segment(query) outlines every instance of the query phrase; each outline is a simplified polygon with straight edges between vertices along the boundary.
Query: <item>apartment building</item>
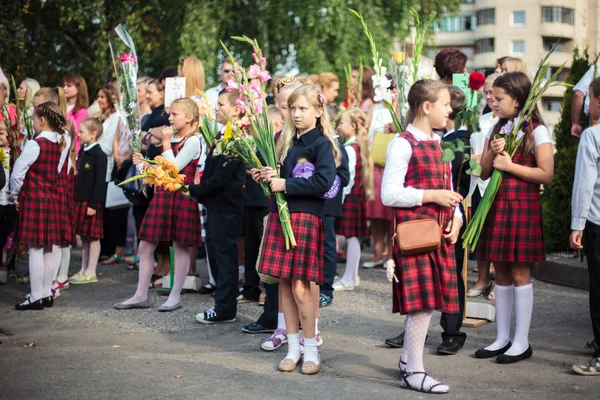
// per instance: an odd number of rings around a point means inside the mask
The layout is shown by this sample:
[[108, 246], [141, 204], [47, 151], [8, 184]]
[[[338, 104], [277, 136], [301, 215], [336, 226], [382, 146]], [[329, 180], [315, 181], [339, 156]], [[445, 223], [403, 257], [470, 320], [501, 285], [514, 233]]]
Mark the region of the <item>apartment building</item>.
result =
[[[436, 23], [435, 44], [438, 50], [444, 48], [460, 48], [469, 58], [468, 69], [486, 72], [493, 69], [498, 58], [505, 56], [521, 57], [527, 65], [531, 78], [535, 73], [540, 60], [555, 43], [559, 43], [550, 59], [551, 73], [566, 61], [568, 68], [575, 47], [582, 49], [587, 48], [591, 55], [600, 51], [600, 39], [599, 26], [600, 0], [463, 0], [459, 14], [442, 18]], [[539, 105], [546, 123], [552, 128], [558, 121], [564, 88], [552, 88]], [[565, 80], [566, 72], [558, 79]]]

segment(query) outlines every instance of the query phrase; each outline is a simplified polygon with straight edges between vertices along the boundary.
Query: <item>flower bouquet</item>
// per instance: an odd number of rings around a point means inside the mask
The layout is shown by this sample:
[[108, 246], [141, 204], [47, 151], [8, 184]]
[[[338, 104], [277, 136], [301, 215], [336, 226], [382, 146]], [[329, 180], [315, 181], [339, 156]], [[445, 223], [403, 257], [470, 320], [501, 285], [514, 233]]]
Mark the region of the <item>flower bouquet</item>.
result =
[[[240, 37], [234, 36], [233, 39], [252, 45], [254, 51], [252, 55], [255, 63], [246, 70], [238, 65], [225, 45], [220, 42], [229, 57], [234, 67], [234, 75], [235, 79], [228, 82], [229, 90], [239, 89], [240, 95], [236, 102], [239, 108], [245, 112], [250, 123], [249, 128], [252, 133], [256, 147], [267, 165], [276, 171], [278, 170], [275, 152], [273, 125], [268, 121], [267, 109], [264, 92], [264, 86], [271, 77], [266, 67], [266, 59], [262, 56], [262, 52], [257, 42], [245, 36]], [[296, 246], [296, 242], [291, 225], [290, 215], [284, 193], [276, 192], [275, 197], [277, 203], [282, 230], [285, 238], [287, 250]], [[249, 78], [257, 78], [260, 83], [249, 83]]]
[[118, 40], [114, 38], [109, 43], [112, 58], [116, 76], [118, 81], [122, 98], [116, 107], [132, 135], [131, 143], [131, 147], [134, 153], [139, 153], [141, 149], [141, 121], [139, 117], [139, 108], [137, 88], [138, 61], [133, 41], [126, 29], [123, 25], [119, 24], [114, 30]]
[[10, 151], [10, 160], [9, 164], [11, 169], [13, 167], [16, 160], [20, 155], [22, 143], [24, 139], [24, 135], [22, 135], [19, 131], [17, 123], [18, 117], [13, 119], [11, 118], [10, 107], [14, 105], [9, 104], [5, 104], [2, 108], [1, 112], [2, 114], [4, 123], [7, 131], [8, 139], [8, 144]]
[[218, 134], [219, 128], [215, 118], [212, 112], [212, 104], [205, 94], [201, 94], [192, 97], [198, 106], [200, 118], [199, 131], [207, 145], [210, 146], [213, 142]]
[[[344, 110], [352, 107], [356, 107], [360, 106], [361, 101], [360, 97], [362, 92], [363, 68], [362, 60], [361, 60], [358, 67], [358, 76], [356, 82], [356, 88], [352, 84], [352, 75], [353, 67], [351, 63], [348, 63], [344, 68], [345, 77], [346, 81], [346, 93], [344, 97], [343, 108]], [[339, 118], [339, 114], [335, 119]]]
[[[28, 109], [32, 104], [27, 101], [29, 88], [27, 87], [25, 95], [22, 99], [16, 96], [14, 105], [16, 109], [17, 115], [17, 120], [20, 121], [24, 138], [24, 141], [28, 140], [33, 139], [35, 133], [33, 127], [33, 122], [32, 115], [30, 115]], [[17, 89], [15, 81], [13, 76], [11, 76], [11, 82], [13, 90], [16, 95]]]
[[154, 160], [144, 159], [144, 161], [151, 165], [144, 168], [142, 173], [132, 177], [118, 184], [117, 186], [121, 186], [125, 184], [139, 179], [143, 179], [145, 183], [151, 186], [159, 187], [172, 192], [180, 191], [187, 192], [189, 188], [184, 184], [185, 174], [179, 174], [179, 168], [172, 162], [161, 156], [157, 156]]
[[[554, 46], [545, 56], [540, 62], [539, 67], [532, 84], [531, 89], [523, 108], [511, 123], [509, 122], [501, 128], [500, 133], [495, 136], [494, 139], [504, 137], [505, 141], [504, 151], [512, 158], [520, 147], [526, 135], [522, 130], [527, 128], [532, 115], [536, 108], [538, 103], [549, 88], [557, 86], [566, 86], [565, 82], [557, 82], [556, 79], [563, 69], [566, 64], [560, 65], [549, 80], [545, 78], [550, 67], [548, 61], [549, 56], [552, 54], [556, 46]], [[487, 216], [492, 206], [501, 184], [504, 172], [494, 169], [487, 188], [478, 208], [468, 225], [463, 235], [464, 242], [463, 247], [470, 246], [471, 252], [475, 250]]]

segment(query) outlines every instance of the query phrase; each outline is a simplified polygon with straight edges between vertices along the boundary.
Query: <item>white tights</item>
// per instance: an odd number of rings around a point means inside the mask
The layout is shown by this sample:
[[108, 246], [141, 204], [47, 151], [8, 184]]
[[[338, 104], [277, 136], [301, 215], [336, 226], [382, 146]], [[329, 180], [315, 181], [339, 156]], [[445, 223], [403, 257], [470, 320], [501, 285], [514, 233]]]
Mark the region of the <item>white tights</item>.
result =
[[346, 267], [343, 275], [340, 281], [345, 284], [353, 281], [356, 283], [358, 276], [358, 269], [360, 261], [361, 253], [361, 248], [359, 239], [356, 237], [347, 238], [347, 246]]
[[52, 296], [52, 284], [54, 276], [55, 266], [59, 263], [60, 249], [56, 246], [50, 246], [46, 247], [31, 247], [29, 250], [29, 262], [30, 278], [31, 294], [30, 301], [34, 302], [46, 297]]
[[56, 267], [54, 279], [55, 281], [64, 282], [68, 279], [69, 268], [70, 264], [71, 254], [71, 246], [60, 247], [60, 261]]

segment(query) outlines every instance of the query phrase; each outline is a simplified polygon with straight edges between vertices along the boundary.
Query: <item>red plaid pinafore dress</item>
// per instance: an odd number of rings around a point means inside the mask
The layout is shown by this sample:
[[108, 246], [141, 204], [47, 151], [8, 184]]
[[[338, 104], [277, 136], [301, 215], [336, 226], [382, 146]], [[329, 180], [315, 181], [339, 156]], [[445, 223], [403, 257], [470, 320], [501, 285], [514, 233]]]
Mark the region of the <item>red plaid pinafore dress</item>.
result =
[[[528, 263], [541, 262], [546, 259], [545, 254], [540, 196], [540, 185], [527, 182], [511, 174], [504, 172], [500, 187], [485, 221], [477, 247], [481, 259], [496, 262], [519, 262]], [[534, 153], [524, 154], [522, 145], [512, 159], [513, 163], [535, 168], [536, 164]]]
[[[75, 226], [75, 233], [83, 238], [96, 239], [104, 239], [103, 208], [103, 203], [98, 203], [95, 214], [92, 217], [87, 215], [88, 201], [79, 201], [73, 199], [74, 206]], [[77, 162], [77, 170], [81, 171], [83, 167], [83, 159], [82, 155], [85, 150], [82, 145]], [[78, 173], [73, 181], [77, 184], [80, 175]], [[73, 197], [75, 190], [75, 185], [72, 190]], [[98, 184], [105, 184], [103, 181]]]
[[62, 170], [58, 173], [58, 185], [57, 185], [59, 200], [59, 210], [61, 221], [62, 236], [60, 246], [65, 247], [76, 244], [76, 232], [75, 201], [74, 197], [75, 187], [75, 177], [73, 169], [69, 167], [69, 160], [65, 160]]
[[[156, 186], [155, 192], [143, 220], [138, 237], [142, 240], [154, 243], [168, 243], [175, 242], [192, 247], [198, 247], [202, 246], [200, 214], [198, 204], [195, 199], [180, 192], [170, 192]], [[193, 183], [199, 159], [194, 159], [179, 172], [185, 175], [184, 183], [188, 185]], [[187, 138], [178, 143], [172, 143], [172, 149], [175, 156], [184, 145]]]
[[61, 220], [59, 213], [59, 199], [57, 190], [58, 168], [61, 152], [59, 143], [54, 143], [45, 138], [35, 138], [35, 142], [40, 146], [40, 153], [37, 159], [31, 166], [26, 174], [22, 188], [19, 194], [19, 202], [18, 225], [16, 239], [19, 244], [26, 244], [32, 247], [44, 247], [61, 244]]
[[[396, 265], [395, 274], [398, 281], [393, 283], [393, 313], [398, 312], [402, 314], [430, 309], [440, 310], [449, 313], [459, 313], [458, 287], [454, 246], [449, 244], [442, 238], [441, 246], [437, 251], [425, 254], [407, 256], [402, 254], [395, 240], [393, 254]], [[404, 132], [399, 136], [410, 142], [412, 154], [408, 167], [404, 185], [408, 187], [433, 190], [446, 189], [450, 188], [451, 171], [448, 165], [444, 166], [441, 160], [442, 151], [438, 142], [434, 140], [418, 141], [410, 132]], [[423, 205], [410, 208], [394, 208], [396, 223], [428, 218], [439, 220], [440, 205], [428, 203]], [[443, 208], [443, 231], [453, 217], [453, 208]]]
[[342, 207], [342, 216], [336, 219], [336, 233], [341, 236], [362, 238], [368, 234], [366, 215], [366, 192], [363, 183], [363, 174], [362, 161], [358, 144], [354, 143], [350, 145], [356, 153], [356, 162], [355, 175], [352, 189], [350, 193], [344, 200]]

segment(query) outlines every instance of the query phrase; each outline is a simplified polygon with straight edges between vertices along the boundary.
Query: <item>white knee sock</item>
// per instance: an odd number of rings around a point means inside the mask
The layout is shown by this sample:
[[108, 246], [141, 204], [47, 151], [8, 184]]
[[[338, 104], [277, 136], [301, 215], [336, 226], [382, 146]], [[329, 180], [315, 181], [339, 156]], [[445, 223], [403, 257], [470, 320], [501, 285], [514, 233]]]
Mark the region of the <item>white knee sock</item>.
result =
[[304, 338], [304, 352], [303, 356], [305, 361], [311, 361], [318, 365], [320, 362], [318, 355], [318, 350], [316, 337], [311, 338]]
[[279, 312], [278, 315], [278, 322], [277, 329], [281, 329], [286, 330], [286, 325], [284, 316], [283, 312]]
[[[299, 334], [298, 333], [294, 334], [287, 334], [288, 342], [288, 352], [285, 358], [291, 359], [296, 363], [298, 362], [301, 355], [299, 339]], [[306, 351], [306, 346], [305, 349]]]
[[526, 285], [514, 288], [515, 304], [516, 326], [514, 339], [510, 348], [505, 354], [508, 355], [519, 355], [525, 352], [529, 346], [528, 337], [533, 307], [533, 287], [531, 283]]
[[173, 306], [180, 302], [181, 291], [188, 273], [190, 262], [189, 246], [174, 242], [173, 245], [175, 254], [174, 255], [175, 260], [173, 286], [171, 291], [167, 300], [163, 305], [168, 307]]
[[485, 348], [487, 350], [493, 351], [500, 350], [508, 344], [510, 340], [510, 327], [514, 293], [514, 285], [506, 286], [495, 285], [495, 299], [496, 315], [495, 319], [497, 331], [497, 337], [495, 342]]
[[30, 301], [34, 302], [42, 298], [43, 296], [44, 268], [44, 251], [42, 247], [30, 247], [29, 252], [29, 260], [30, 282]]
[[361, 250], [360, 243], [357, 237], [352, 237], [347, 239], [347, 247], [346, 266], [345, 271], [341, 279], [341, 282], [346, 283], [353, 281], [356, 283], [358, 276], [358, 269], [360, 261], [361, 254]]
[[69, 269], [71, 256], [71, 250], [70, 246], [61, 248], [61, 259], [57, 275], [55, 279], [60, 282], [65, 282], [68, 278]]
[[60, 247], [56, 246], [52, 246], [44, 249], [43, 254], [44, 263], [43, 264], [44, 272], [43, 276], [43, 280], [42, 297], [47, 297], [52, 296], [52, 284], [54, 277], [56, 266], [60, 264]]
[[88, 262], [87, 267], [85, 273], [86, 275], [91, 276], [96, 274], [96, 270], [100, 254], [101, 247], [100, 240], [96, 239], [89, 242], [89, 247]]

